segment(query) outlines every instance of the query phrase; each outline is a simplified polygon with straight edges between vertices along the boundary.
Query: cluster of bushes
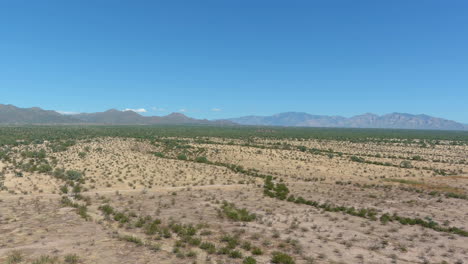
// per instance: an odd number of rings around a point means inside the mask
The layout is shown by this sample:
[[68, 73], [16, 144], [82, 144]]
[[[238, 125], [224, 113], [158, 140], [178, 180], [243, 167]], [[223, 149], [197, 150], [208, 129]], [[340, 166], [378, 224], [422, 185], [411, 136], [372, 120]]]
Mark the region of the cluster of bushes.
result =
[[[450, 175], [454, 175], [457, 173], [453, 171], [449, 171], [442, 169], [437, 169], [429, 167], [417, 167], [413, 166], [411, 162], [409, 160], [405, 160], [401, 161], [399, 165], [393, 164], [389, 162], [371, 161], [365, 160], [364, 158], [353, 155], [350, 158], [351, 161], [356, 162], [369, 164], [383, 166], [389, 166], [403, 168], [409, 169], [412, 168], [427, 170], [432, 171], [437, 175], [441, 175], [443, 176]], [[421, 158], [417, 158], [420, 156], [416, 156], [411, 159], [416, 160], [424, 160]]]
[[157, 157], [164, 158], [165, 157], [164, 153], [160, 152], [154, 152], [153, 154]]
[[277, 264], [295, 264], [295, 262], [293, 258], [287, 254], [280, 252], [273, 252], [273, 256], [272, 257], [271, 262]]
[[37, 161], [32, 159], [27, 163], [23, 163], [23, 164], [16, 166], [23, 171], [30, 172], [48, 173], [52, 171], [52, 166], [46, 161], [48, 160]]
[[105, 215], [105, 217], [108, 219], [112, 218], [114, 220], [120, 223], [121, 224], [129, 223], [130, 221], [130, 216], [126, 215], [124, 212], [120, 212], [114, 209], [114, 208], [107, 204], [104, 204], [97, 208]]
[[[176, 234], [178, 238], [176, 241], [173, 252], [180, 258], [197, 256], [195, 252], [190, 251], [185, 255], [181, 249], [186, 247], [187, 245], [200, 248], [210, 254], [215, 254], [226, 255], [232, 258], [243, 258], [243, 253], [235, 248], [240, 245], [242, 248], [248, 251], [251, 250], [253, 254], [263, 254], [259, 248], [251, 246], [249, 242], [241, 245], [239, 238], [235, 236], [225, 235], [219, 240], [227, 246], [217, 248], [215, 244], [207, 241], [203, 241], [197, 234], [202, 226], [196, 226], [189, 224], [183, 224], [172, 221], [166, 225], [162, 224], [161, 220], [157, 219], [153, 219], [149, 216], [143, 217], [132, 216], [116, 210], [108, 204], [102, 204], [98, 209], [104, 214], [106, 218], [139, 228], [143, 229], [145, 234], [150, 235], [158, 235], [162, 238], [170, 238], [172, 234]], [[119, 236], [120, 239], [134, 243], [139, 246], [147, 245], [140, 239], [133, 236]], [[246, 257], [242, 263], [255, 264], [256, 260], [252, 257]], [[241, 210], [239, 219], [252, 216]], [[132, 224], [132, 217], [136, 217], [136, 221]], [[231, 204], [226, 204], [227, 207], [234, 208]]]
[[139, 238], [131, 235], [119, 235], [118, 237], [120, 240], [130, 242], [136, 244], [138, 246], [142, 246], [144, 245], [143, 241]]
[[71, 181], [80, 183], [84, 183], [84, 175], [82, 172], [74, 170], [66, 170], [62, 168], [56, 168], [53, 173], [52, 175], [57, 178], [66, 181]]
[[[207, 159], [208, 158], [204, 156], [200, 156], [193, 158], [195, 159], [189, 159], [189, 158], [186, 154], [182, 153], [176, 156], [176, 159], [186, 161], [190, 161], [194, 162], [201, 163], [228, 168], [230, 170], [237, 173], [241, 173], [250, 176], [255, 177], [264, 178], [267, 176], [262, 174], [261, 174], [255, 169], [246, 169], [239, 165], [232, 164], [220, 162], [213, 162]], [[163, 158], [168, 158], [162, 153], [160, 152], [156, 152], [152, 154], [156, 155], [155, 156]], [[165, 142], [168, 140], [164, 141]]]
[[389, 166], [398, 167], [398, 165], [395, 165], [389, 162], [371, 161], [365, 159], [354, 155], [350, 157], [350, 160], [354, 162], [370, 164], [374, 165], [385, 166]]
[[[64, 256], [63, 261], [64, 262], [61, 262], [59, 257], [55, 256], [52, 257], [48, 255], [42, 255], [39, 257], [29, 261], [28, 263], [37, 264], [55, 264], [62, 263], [71, 264], [75, 264], [79, 263], [80, 259], [76, 254], [69, 254]], [[19, 251], [13, 251], [8, 254], [8, 255], [4, 263], [7, 264], [12, 264], [23, 263], [24, 259], [24, 258], [23, 254]]]
[[289, 192], [289, 190], [285, 184], [281, 183], [273, 183], [273, 177], [271, 176], [267, 176], [265, 177], [264, 186], [264, 195], [274, 198], [277, 198], [281, 200], [285, 200], [286, 199]]
[[468, 200], [468, 195], [464, 194], [460, 194], [452, 192], [447, 192], [449, 193], [445, 193], [445, 196], [448, 198], [452, 198], [461, 199]]
[[42, 149], [38, 151], [24, 151], [20, 154], [23, 158], [28, 159], [27, 162], [23, 163], [22, 162], [18, 164], [14, 161], [15, 166], [20, 169], [23, 171], [32, 172], [47, 173], [51, 172], [53, 168], [52, 167], [49, 163], [49, 162], [46, 158], [46, 150]]
[[284, 200], [298, 204], [303, 204], [311, 206], [322, 209], [326, 211], [333, 212], [342, 212], [350, 215], [376, 220], [376, 216], [377, 212], [375, 209], [368, 209], [364, 208], [360, 209], [357, 209], [353, 207], [337, 206], [327, 203], [320, 203], [315, 201], [307, 200], [300, 196], [296, 197], [292, 194], [288, 196], [289, 190], [286, 185], [282, 183], [278, 184], [273, 182], [271, 176], [267, 176], [265, 179], [264, 190], [264, 194], [270, 197], [279, 199]]
[[8, 188], [4, 186], [5, 176], [6, 175], [2, 172], [0, 172], [0, 192], [1, 190], [5, 190]]
[[42, 149], [38, 151], [27, 151], [21, 152], [21, 156], [24, 158], [30, 158], [41, 159], [45, 159], [46, 157], [46, 151], [43, 149]]
[[256, 219], [256, 215], [253, 213], [248, 212], [248, 210], [244, 208], [240, 209], [236, 207], [233, 203], [228, 203], [227, 201], [223, 201], [223, 203], [221, 207], [223, 213], [230, 219], [236, 221], [250, 222]]
[[[339, 212], [372, 220], [377, 220], [377, 210], [365, 208], [357, 209], [353, 207], [337, 206], [326, 203], [321, 204], [315, 201], [307, 200], [301, 197], [294, 197], [294, 195], [290, 195], [286, 200], [289, 202], [293, 202], [297, 204], [304, 204], [325, 210], [331, 212]], [[396, 214], [391, 215], [387, 214], [382, 214], [379, 219], [383, 223], [396, 221], [404, 225], [418, 225], [423, 227], [432, 229], [436, 231], [457, 234], [463, 236], [468, 236], [468, 231], [455, 227], [445, 227], [441, 226], [436, 222], [432, 220], [426, 220], [418, 218], [411, 218], [399, 216]], [[288, 188], [283, 184], [276, 184], [272, 182], [271, 176], [265, 179], [264, 191], [265, 195], [284, 200], [284, 190]], [[278, 185], [280, 185], [280, 193], [277, 193]]]
[[5, 149], [1, 149], [3, 150], [0, 150], [0, 160], [10, 161], [8, 160], [10, 160], [9, 155], [9, 150]]
[[[263, 254], [262, 250], [258, 247], [254, 246], [248, 241], [241, 242], [237, 235], [233, 236], [225, 234], [221, 237], [220, 241], [227, 245], [219, 249], [217, 253], [223, 255], [227, 255], [232, 258], [242, 258], [242, 253], [238, 250], [234, 250], [239, 246], [246, 251], [250, 251], [252, 255], [259, 255]], [[256, 263], [256, 259], [251, 256], [245, 257], [243, 263]]]
[[446, 227], [442, 226], [436, 222], [431, 219], [412, 218], [399, 216], [396, 213], [392, 215], [386, 213], [380, 216], [380, 221], [385, 224], [385, 223], [390, 222], [396, 221], [403, 225], [418, 225], [427, 228], [432, 229], [439, 232], [443, 232], [455, 234], [466, 237], [468, 236], [468, 231], [457, 227]]
[[77, 213], [83, 218], [88, 221], [89, 220], [91, 220], [91, 217], [88, 215], [87, 210], [87, 206], [76, 202], [74, 202], [67, 197], [65, 196], [63, 196], [61, 200], [61, 204], [64, 206], [68, 207], [72, 207], [76, 209]]
[[75, 145], [76, 143], [76, 141], [74, 140], [68, 140], [64, 141], [59, 141], [52, 143], [48, 145], [53, 152], [61, 152], [65, 151], [70, 147]]

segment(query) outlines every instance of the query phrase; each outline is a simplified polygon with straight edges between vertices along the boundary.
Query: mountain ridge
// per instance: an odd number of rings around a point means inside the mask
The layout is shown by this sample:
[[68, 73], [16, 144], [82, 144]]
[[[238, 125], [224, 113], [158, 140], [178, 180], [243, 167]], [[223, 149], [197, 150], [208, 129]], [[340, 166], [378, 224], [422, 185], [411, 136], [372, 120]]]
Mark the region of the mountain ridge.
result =
[[169, 124], [189, 124], [212, 125], [243, 125], [266, 126], [305, 127], [327, 127], [362, 128], [418, 129], [443, 130], [468, 130], [468, 125], [453, 121], [424, 114], [420, 114], [416, 115], [412, 114], [395, 112], [382, 115], [378, 115], [371, 113], [366, 113], [350, 117], [321, 115], [314, 115], [303, 112], [284, 112], [269, 116], [261, 116], [253, 115], [227, 119], [213, 120], [191, 118], [181, 113], [173, 113], [163, 116], [144, 116], [134, 111], [111, 109], [101, 112], [70, 114], [66, 114], [51, 110], [45, 110], [39, 107], [21, 108], [11, 105], [0, 104], [0, 124], [100, 124], [123, 125], [146, 125]]
[[232, 125], [233, 123], [229, 121], [212, 121], [205, 119], [198, 119], [192, 118], [180, 113], [172, 113], [165, 116], [143, 116], [131, 110], [122, 111], [115, 109], [110, 109], [103, 112], [70, 114], [62, 114], [56, 111], [43, 109], [38, 107], [26, 108], [21, 108], [11, 105], [0, 104], [0, 124], [101, 124], [124, 125], [145, 125], [168, 124], [201, 124], [212, 125]]
[[405, 129], [420, 129], [443, 130], [468, 130], [468, 126], [464, 124], [450, 120], [431, 116], [424, 114], [412, 114], [395, 112], [383, 115], [379, 115], [371, 113], [367, 113], [350, 117], [321, 115], [313, 115], [302, 112], [285, 112], [269, 116], [257, 116], [253, 115], [227, 119], [228, 120], [241, 125], [257, 125], [280, 126], [303, 127], [332, 127], [355, 128], [382, 128]]

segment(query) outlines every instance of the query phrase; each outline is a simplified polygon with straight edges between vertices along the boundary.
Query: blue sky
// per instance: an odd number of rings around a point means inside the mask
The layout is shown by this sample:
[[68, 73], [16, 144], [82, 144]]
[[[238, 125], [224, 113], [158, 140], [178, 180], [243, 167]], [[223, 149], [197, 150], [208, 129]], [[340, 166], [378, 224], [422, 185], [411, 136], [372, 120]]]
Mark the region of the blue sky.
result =
[[0, 102], [24, 107], [39, 106], [46, 109], [74, 112], [92, 112], [110, 109], [146, 109], [146, 115], [161, 115], [183, 110], [189, 116], [204, 118], [222, 118], [253, 114], [266, 115], [288, 111], [300, 111], [317, 114], [350, 116], [367, 112], [380, 114], [392, 112], [424, 113], [468, 123], [468, 0], [394, 0], [390, 1], [332, 0], [303, 1], [247, 0], [154, 1], [84, 0], [77, 1], [49, 0], [42, 1], [4, 0], [0, 2]]

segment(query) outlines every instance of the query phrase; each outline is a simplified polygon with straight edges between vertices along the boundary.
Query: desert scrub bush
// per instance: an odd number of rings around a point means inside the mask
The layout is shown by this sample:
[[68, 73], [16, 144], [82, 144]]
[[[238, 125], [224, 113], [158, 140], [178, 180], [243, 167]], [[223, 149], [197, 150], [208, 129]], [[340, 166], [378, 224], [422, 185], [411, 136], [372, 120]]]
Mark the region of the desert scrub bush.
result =
[[179, 235], [180, 236], [185, 236], [189, 237], [193, 236], [197, 233], [198, 229], [194, 226], [191, 224], [182, 224], [171, 221], [173, 222], [169, 223], [169, 227], [171, 230], [173, 232]]
[[219, 248], [217, 252], [218, 255], [226, 255], [230, 254], [230, 249], [227, 247], [221, 247], [223, 248]]
[[236, 248], [239, 244], [239, 238], [235, 236], [225, 235], [221, 237], [221, 241], [227, 243], [227, 247], [231, 249], [232, 249]]
[[445, 195], [447, 198], [451, 198], [462, 199], [468, 200], [468, 195], [464, 194], [459, 194], [451, 192], [447, 192], [449, 193], [445, 193]]
[[201, 163], [208, 163], [208, 159], [206, 157], [202, 156], [201, 157], [197, 157], [195, 160], [196, 162]]
[[227, 201], [223, 201], [223, 204], [221, 208], [223, 213], [230, 219], [236, 221], [250, 222], [256, 219], [256, 215], [252, 213], [249, 213], [246, 208], [239, 209], [232, 203], [228, 203]]
[[69, 254], [64, 257], [64, 262], [68, 264], [77, 264], [79, 261], [79, 257], [75, 254]]
[[265, 195], [273, 198], [277, 198], [281, 200], [285, 200], [286, 199], [289, 192], [289, 190], [286, 185], [281, 183], [277, 184], [273, 183], [273, 177], [271, 176], [266, 176], [264, 182], [264, 193]]
[[107, 204], [104, 205], [100, 205], [98, 209], [102, 211], [106, 216], [108, 216], [112, 214], [114, 214], [114, 208]]
[[83, 173], [75, 170], [70, 170], [66, 171], [65, 175], [68, 180], [76, 181], [80, 181], [82, 179], [83, 175]]
[[14, 264], [19, 263], [23, 261], [23, 254], [19, 251], [13, 251], [9, 253], [6, 260], [6, 264]]
[[247, 251], [250, 251], [252, 247], [251, 243], [247, 241], [244, 241], [241, 246], [241, 248]]
[[121, 212], [115, 212], [114, 215], [114, 220], [120, 222], [122, 224], [127, 223], [129, 222], [129, 218], [125, 213]]
[[65, 194], [69, 193], [68, 192], [68, 186], [66, 185], [64, 185], [60, 187], [60, 191]]
[[213, 243], [207, 242], [202, 242], [199, 247], [204, 250], [208, 253], [210, 254], [214, 254], [216, 251], [216, 247]]
[[88, 214], [87, 211], [87, 207], [84, 205], [80, 205], [77, 209], [78, 214], [84, 219], [88, 221], [89, 220], [91, 220], [91, 218]]
[[194, 251], [190, 250], [190, 251], [186, 253], [186, 257], [191, 258], [195, 258], [197, 255], [198, 254]]
[[178, 160], [187, 160], [188, 159], [186, 155], [184, 154], [179, 154], [177, 157]]
[[230, 250], [229, 257], [232, 258], [241, 258], [243, 257], [241, 252], [238, 250], [232, 250], [231, 252]]
[[244, 257], [243, 264], [255, 264], [257, 263], [256, 259], [250, 256], [245, 258]]
[[38, 165], [36, 170], [40, 173], [47, 173], [52, 171], [52, 167], [48, 164], [40, 164], [39, 167]]
[[120, 240], [130, 242], [136, 244], [138, 246], [142, 246], [144, 245], [143, 241], [139, 238], [131, 235], [120, 235], [119, 238]]
[[32, 264], [52, 264], [59, 263], [59, 261], [58, 257], [51, 257], [47, 255], [43, 255], [33, 261], [32, 260]]
[[157, 157], [164, 158], [165, 157], [164, 153], [160, 152], [154, 152], [153, 154]]
[[350, 160], [354, 162], [358, 162], [362, 163], [366, 161], [365, 160], [364, 158], [353, 155], [353, 156], [350, 157]]
[[402, 168], [413, 168], [413, 166], [410, 161], [404, 160], [406, 161], [402, 161], [399, 166]]
[[159, 219], [156, 219], [146, 224], [144, 228], [145, 234], [149, 235], [153, 235], [159, 232], [160, 232], [160, 227], [158, 226], [162, 223], [161, 222]]
[[263, 251], [258, 247], [253, 247], [251, 251], [253, 255], [262, 255], [263, 253]]
[[273, 252], [273, 256], [272, 257], [271, 262], [277, 264], [295, 264], [295, 262], [293, 258], [287, 254], [279, 252]]
[[441, 225], [429, 218], [425, 220], [420, 218], [415, 218], [403, 217], [396, 214], [391, 215], [386, 213], [381, 216], [380, 219], [381, 222], [384, 223], [396, 221], [403, 225], [418, 225], [427, 228], [432, 229], [439, 232], [443, 232], [455, 234], [466, 237], [468, 237], [468, 231], [457, 227], [445, 227]]
[[46, 157], [46, 151], [43, 149], [42, 149], [38, 151], [25, 151], [21, 152], [21, 156], [24, 158], [30, 158], [41, 159], [45, 159]]

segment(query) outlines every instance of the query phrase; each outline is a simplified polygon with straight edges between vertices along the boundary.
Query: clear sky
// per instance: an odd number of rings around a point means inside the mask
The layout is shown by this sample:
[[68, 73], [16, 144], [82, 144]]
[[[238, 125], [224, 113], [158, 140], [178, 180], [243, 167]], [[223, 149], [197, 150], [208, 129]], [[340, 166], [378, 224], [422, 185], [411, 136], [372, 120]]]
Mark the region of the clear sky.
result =
[[300, 0], [201, 0], [197, 1], [85, 0], [74, 1], [54, 0], [0, 0], [0, 103], [24, 107], [39, 106], [43, 108], [71, 112], [92, 112], [110, 109], [146, 109], [146, 115], [161, 115], [179, 111], [198, 118], [222, 118], [253, 114], [266, 115], [288, 111], [300, 111], [317, 114], [350, 116], [367, 112], [380, 114], [394, 112], [423, 113], [468, 123], [468, 0], [367, 0]]

